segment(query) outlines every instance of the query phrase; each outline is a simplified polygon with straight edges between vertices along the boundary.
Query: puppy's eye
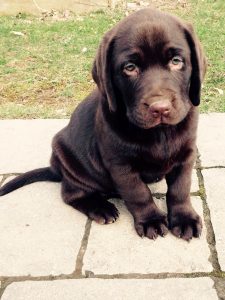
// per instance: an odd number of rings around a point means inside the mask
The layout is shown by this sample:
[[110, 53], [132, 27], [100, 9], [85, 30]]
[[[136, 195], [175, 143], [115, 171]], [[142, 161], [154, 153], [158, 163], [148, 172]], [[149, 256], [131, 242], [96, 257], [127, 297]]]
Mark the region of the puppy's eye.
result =
[[136, 65], [133, 63], [127, 63], [124, 67], [125, 70], [131, 72], [135, 70], [136, 69]]
[[183, 58], [180, 56], [174, 56], [169, 62], [169, 66], [171, 70], [179, 70], [183, 67], [184, 63]]
[[132, 63], [128, 62], [130, 63], [125, 64], [123, 68], [123, 72], [129, 76], [137, 76], [139, 73], [139, 69], [136, 64]]
[[183, 63], [183, 59], [179, 56], [174, 56], [171, 60], [172, 64], [175, 65], [180, 65], [178, 64]]

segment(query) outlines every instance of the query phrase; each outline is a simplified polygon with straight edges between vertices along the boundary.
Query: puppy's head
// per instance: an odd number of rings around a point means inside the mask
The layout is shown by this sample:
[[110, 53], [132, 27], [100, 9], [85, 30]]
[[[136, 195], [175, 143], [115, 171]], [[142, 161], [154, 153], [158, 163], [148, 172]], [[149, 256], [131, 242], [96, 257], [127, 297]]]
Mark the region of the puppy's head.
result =
[[160, 125], [176, 125], [186, 117], [192, 106], [197, 106], [200, 102], [200, 95], [201, 85], [205, 72], [205, 59], [200, 44], [195, 35], [191, 26], [184, 23], [172, 16], [152, 9], [145, 9], [137, 12], [126, 18], [105, 35], [97, 53], [92, 72], [94, 79], [102, 93], [108, 101], [109, 108], [112, 113], [122, 110], [130, 122], [141, 128], [148, 129]]

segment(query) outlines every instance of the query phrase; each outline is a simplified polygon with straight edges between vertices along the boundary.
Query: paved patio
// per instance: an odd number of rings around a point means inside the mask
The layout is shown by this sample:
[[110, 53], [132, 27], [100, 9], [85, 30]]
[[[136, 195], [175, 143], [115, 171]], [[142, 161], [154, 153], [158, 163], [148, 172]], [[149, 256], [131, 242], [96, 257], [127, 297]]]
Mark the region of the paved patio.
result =
[[[60, 184], [43, 182], [32, 184], [0, 198], [0, 296], [2, 300], [64, 300], [117, 299], [186, 300], [225, 299], [225, 114], [201, 115], [200, 119], [198, 139], [198, 148], [200, 156], [193, 171], [193, 179], [191, 191], [192, 203], [204, 220], [203, 234], [200, 239], [194, 239], [189, 243], [178, 239], [169, 234], [164, 238], [159, 237], [156, 241], [139, 238], [134, 229], [132, 219], [121, 200], [112, 199], [120, 211], [120, 217], [116, 223], [104, 226], [92, 222], [79, 212], [64, 204], [60, 197]], [[69, 120], [6, 120], [0, 122], [0, 184], [3, 184], [17, 174], [36, 168], [48, 165], [51, 149], [51, 140], [54, 134], [66, 124]], [[164, 181], [151, 186], [155, 201], [162, 209], [166, 210], [165, 201], [166, 186]]]

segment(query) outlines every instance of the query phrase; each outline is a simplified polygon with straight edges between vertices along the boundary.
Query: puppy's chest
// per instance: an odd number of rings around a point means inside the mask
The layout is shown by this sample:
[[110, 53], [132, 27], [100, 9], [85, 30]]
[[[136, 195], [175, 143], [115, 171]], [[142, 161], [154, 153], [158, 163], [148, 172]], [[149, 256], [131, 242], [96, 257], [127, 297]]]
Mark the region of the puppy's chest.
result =
[[135, 168], [144, 176], [149, 176], [151, 177], [154, 173], [154, 177], [159, 177], [163, 176], [167, 173], [176, 165], [181, 163], [185, 159], [186, 155], [182, 150], [179, 144], [173, 143], [157, 143], [144, 148], [143, 148], [137, 156], [135, 162]]

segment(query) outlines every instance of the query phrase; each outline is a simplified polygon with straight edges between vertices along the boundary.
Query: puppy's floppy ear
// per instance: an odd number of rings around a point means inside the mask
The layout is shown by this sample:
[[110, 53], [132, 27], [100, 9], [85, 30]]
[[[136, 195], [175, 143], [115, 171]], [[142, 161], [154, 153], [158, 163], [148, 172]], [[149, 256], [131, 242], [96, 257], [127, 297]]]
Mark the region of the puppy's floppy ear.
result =
[[105, 35], [100, 45], [93, 65], [92, 72], [92, 76], [102, 94], [107, 98], [110, 110], [110, 111], [115, 112], [116, 110], [116, 100], [112, 82], [111, 66], [112, 64], [113, 54], [112, 56], [115, 39], [115, 29], [113, 29], [108, 32]]
[[200, 104], [201, 88], [202, 81], [203, 81], [206, 70], [206, 59], [203, 52], [202, 47], [199, 41], [194, 32], [193, 28], [191, 24], [187, 24], [185, 29], [184, 30], [185, 36], [191, 51], [191, 56], [192, 72], [190, 82], [189, 93], [189, 97], [194, 106], [198, 106]]

